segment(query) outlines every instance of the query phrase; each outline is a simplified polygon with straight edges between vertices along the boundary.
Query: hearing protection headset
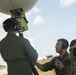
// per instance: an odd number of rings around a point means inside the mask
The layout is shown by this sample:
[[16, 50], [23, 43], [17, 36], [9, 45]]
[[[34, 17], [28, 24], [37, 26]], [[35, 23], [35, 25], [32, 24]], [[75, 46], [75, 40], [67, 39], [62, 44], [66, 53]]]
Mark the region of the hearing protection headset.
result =
[[73, 51], [73, 55], [76, 56], [76, 48], [74, 48]]
[[14, 27], [14, 30], [17, 31], [19, 27], [19, 23], [16, 19], [12, 18], [9, 18], [3, 22], [3, 26], [5, 30], [6, 31], [7, 31], [5, 27], [6, 26], [11, 25], [11, 22]]
[[73, 55], [76, 56], [76, 44], [72, 45], [74, 46], [70, 46], [70, 50], [73, 50]]
[[62, 45], [62, 49], [68, 48], [68, 41], [66, 39], [62, 39], [63, 44]]
[[69, 44], [67, 40], [62, 38], [63, 39], [59, 39], [58, 41], [62, 41], [62, 49], [68, 48], [68, 46]]

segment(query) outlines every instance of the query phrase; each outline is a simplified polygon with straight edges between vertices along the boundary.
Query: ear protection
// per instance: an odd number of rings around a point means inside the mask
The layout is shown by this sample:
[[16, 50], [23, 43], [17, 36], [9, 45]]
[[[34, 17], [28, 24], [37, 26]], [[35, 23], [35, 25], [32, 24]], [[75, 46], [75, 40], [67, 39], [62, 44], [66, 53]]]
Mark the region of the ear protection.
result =
[[74, 50], [73, 51], [73, 55], [76, 56], [76, 44], [72, 45], [74, 46], [70, 46], [70, 49]]
[[76, 48], [74, 48], [73, 51], [73, 55], [76, 56]]
[[11, 21], [11, 23], [14, 22], [12, 23], [16, 26], [14, 26], [14, 30], [16, 30], [17, 31], [19, 27], [19, 22], [13, 18], [10, 18], [6, 20], [3, 22], [3, 25], [6, 25], [7, 21]]
[[10, 20], [15, 24], [14, 29], [15, 30], [17, 31], [19, 27], [19, 22], [13, 18], [8, 19]]
[[62, 39], [60, 40], [64, 43], [62, 45], [62, 49], [68, 48], [68, 41], [66, 39]]

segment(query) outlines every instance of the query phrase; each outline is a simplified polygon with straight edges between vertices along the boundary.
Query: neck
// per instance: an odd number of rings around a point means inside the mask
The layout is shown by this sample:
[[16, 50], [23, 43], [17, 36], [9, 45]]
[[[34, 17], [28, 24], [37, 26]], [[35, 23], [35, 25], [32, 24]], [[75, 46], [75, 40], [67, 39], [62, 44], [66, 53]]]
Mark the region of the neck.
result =
[[17, 32], [15, 31], [11, 31], [7, 33], [11, 33], [16, 35]]
[[66, 52], [66, 49], [62, 49], [64, 50], [61, 50], [60, 54], [59, 52], [61, 58]]

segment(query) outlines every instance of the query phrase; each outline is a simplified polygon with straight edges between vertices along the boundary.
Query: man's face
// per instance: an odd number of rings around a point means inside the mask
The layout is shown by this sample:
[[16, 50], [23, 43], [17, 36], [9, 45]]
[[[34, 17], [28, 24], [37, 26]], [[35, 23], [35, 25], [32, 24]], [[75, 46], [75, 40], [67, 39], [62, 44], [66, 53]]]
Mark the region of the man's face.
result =
[[62, 48], [62, 43], [63, 45], [62, 41], [57, 41], [55, 48], [56, 48], [56, 52], [59, 53], [61, 52]]

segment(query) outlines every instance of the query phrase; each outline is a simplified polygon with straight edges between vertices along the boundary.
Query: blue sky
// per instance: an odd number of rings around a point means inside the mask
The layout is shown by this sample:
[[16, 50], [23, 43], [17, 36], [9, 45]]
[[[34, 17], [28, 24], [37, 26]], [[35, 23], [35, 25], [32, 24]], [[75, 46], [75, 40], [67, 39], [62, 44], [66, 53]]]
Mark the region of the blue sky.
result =
[[[26, 16], [29, 23], [28, 24], [29, 30], [25, 32], [24, 33], [25, 38], [28, 38], [31, 43], [33, 46], [37, 51], [39, 55], [39, 57], [42, 57], [46, 55], [56, 54], [55, 49], [55, 45], [57, 41], [57, 39], [62, 38], [64, 38], [68, 40], [70, 44], [70, 41], [76, 38], [76, 0], [38, 0], [38, 1], [34, 7], [29, 11], [25, 14], [28, 16]], [[10, 16], [0, 13], [0, 24], [1, 24], [3, 23], [2, 22], [9, 17], [10, 17]], [[2, 28], [2, 25], [1, 25], [0, 26], [0, 41], [6, 34]], [[1, 58], [1, 62], [2, 61], [1, 63], [3, 62]]]

